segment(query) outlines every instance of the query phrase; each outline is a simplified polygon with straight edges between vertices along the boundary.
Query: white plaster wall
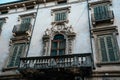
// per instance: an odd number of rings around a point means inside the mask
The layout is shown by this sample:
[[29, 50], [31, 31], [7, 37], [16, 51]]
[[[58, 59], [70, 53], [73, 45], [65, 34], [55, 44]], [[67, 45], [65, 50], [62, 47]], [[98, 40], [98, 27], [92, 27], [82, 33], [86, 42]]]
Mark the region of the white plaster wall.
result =
[[53, 26], [51, 25], [52, 19], [55, 16], [51, 16], [51, 9], [54, 9], [64, 7], [71, 6], [70, 11], [70, 13], [68, 15], [69, 25], [72, 25], [73, 28], [76, 33], [76, 37], [74, 43], [74, 49], [73, 53], [90, 53], [91, 51], [90, 46], [89, 31], [88, 20], [87, 11], [87, 7], [86, 2], [81, 2], [83, 3], [77, 3], [65, 5], [53, 6], [44, 8], [40, 8], [38, 12], [38, 13], [35, 26], [34, 28], [34, 32], [32, 38], [29, 52], [28, 56], [41, 56], [43, 53], [43, 47], [42, 38], [44, 33], [47, 28], [51, 29], [50, 28]]

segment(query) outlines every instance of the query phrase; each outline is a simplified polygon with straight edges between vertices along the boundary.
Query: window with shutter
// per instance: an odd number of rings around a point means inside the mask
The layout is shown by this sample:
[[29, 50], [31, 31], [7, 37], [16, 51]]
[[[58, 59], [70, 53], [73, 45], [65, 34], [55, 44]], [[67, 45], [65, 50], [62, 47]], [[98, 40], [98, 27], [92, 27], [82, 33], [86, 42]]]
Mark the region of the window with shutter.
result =
[[98, 21], [110, 19], [110, 17], [111, 17], [109, 12], [110, 10], [109, 11], [109, 6], [107, 5], [98, 5], [94, 7], [94, 16], [96, 21]]
[[63, 35], [59, 34], [57, 34], [56, 36], [55, 34], [53, 41], [52, 39], [51, 50], [51, 56], [62, 55], [66, 54], [65, 53], [65, 47], [66, 45], [65, 44], [66, 42]]
[[100, 35], [102, 36], [98, 36], [98, 42], [100, 50], [101, 55], [102, 57], [102, 61], [105, 62], [109, 62], [118, 61], [119, 60], [118, 55], [117, 47], [114, 36], [112, 35]]
[[12, 67], [20, 65], [19, 64], [19, 60], [21, 56], [21, 55], [25, 53], [25, 50], [27, 46], [26, 44], [14, 44], [12, 47], [11, 54], [12, 54], [9, 61], [8, 67]]
[[58, 12], [56, 13], [55, 14], [55, 22], [57, 22], [66, 21], [67, 19], [67, 12]]

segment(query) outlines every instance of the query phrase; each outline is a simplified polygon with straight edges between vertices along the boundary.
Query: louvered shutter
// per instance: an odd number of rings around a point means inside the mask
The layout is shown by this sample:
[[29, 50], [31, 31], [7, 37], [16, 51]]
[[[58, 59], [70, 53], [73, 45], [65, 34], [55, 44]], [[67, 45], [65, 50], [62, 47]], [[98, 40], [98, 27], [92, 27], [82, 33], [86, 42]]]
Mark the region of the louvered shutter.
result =
[[105, 41], [104, 37], [99, 37], [99, 40], [101, 52], [102, 57], [101, 55], [102, 59], [103, 62], [108, 61], [106, 48]]
[[14, 44], [13, 48], [12, 52], [13, 50], [11, 57], [11, 59], [10, 59], [8, 67], [10, 67], [14, 66], [15, 60], [17, 53], [17, 51], [19, 47], [16, 45], [15, 46]]
[[21, 24], [20, 31], [27, 31], [28, 30], [30, 26], [31, 18], [29, 17], [25, 17], [27, 18], [23, 18]]
[[15, 66], [18, 66], [19, 64], [20, 59], [21, 55], [24, 51], [25, 45], [24, 44], [20, 44], [19, 47], [19, 49], [17, 53], [15, 62]]
[[109, 14], [108, 5], [99, 5], [95, 7], [94, 8], [94, 16], [96, 21], [104, 20], [109, 18]]
[[106, 37], [107, 47], [110, 61], [114, 61], [118, 60], [117, 55], [117, 53], [115, 49], [116, 47], [114, 46], [116, 46], [114, 42], [113, 36], [110, 36], [110, 35]]
[[18, 66], [19, 64], [21, 54], [23, 54], [25, 52], [26, 46], [25, 44], [15, 44], [13, 47], [12, 53], [13, 53], [11, 56], [8, 66], [9, 67]]

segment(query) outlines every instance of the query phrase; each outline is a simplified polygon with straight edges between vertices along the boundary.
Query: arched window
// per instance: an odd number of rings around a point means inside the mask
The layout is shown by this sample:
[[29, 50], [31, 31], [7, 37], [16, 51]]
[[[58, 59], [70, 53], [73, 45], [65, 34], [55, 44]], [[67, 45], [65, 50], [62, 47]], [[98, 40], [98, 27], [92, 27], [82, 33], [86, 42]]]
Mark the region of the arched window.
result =
[[51, 42], [51, 56], [62, 55], [66, 54], [65, 53], [66, 41], [63, 35], [59, 34], [57, 34], [57, 36], [56, 34]]

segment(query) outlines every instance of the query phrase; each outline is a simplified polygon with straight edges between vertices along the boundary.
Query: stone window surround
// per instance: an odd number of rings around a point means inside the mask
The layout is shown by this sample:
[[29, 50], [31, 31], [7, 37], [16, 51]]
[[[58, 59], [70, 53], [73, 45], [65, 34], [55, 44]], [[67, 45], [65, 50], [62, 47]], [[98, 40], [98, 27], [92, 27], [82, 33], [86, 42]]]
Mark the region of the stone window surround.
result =
[[50, 29], [46, 29], [45, 34], [43, 36], [43, 45], [44, 43], [43, 50], [43, 54], [44, 52], [43, 56], [50, 56], [51, 46], [51, 40], [53, 40], [53, 39], [56, 34], [60, 34], [64, 35], [64, 36], [66, 40], [66, 45], [65, 54], [72, 54], [73, 48], [73, 43], [76, 35], [74, 31], [73, 30], [72, 26], [69, 26], [69, 27], [65, 25], [60, 27], [61, 26], [55, 25], [57, 26], [54, 26]]
[[55, 19], [55, 13], [62, 12], [66, 12], [67, 13], [67, 17], [65, 21], [62, 21], [68, 23], [69, 22], [68, 17], [68, 13], [70, 13], [70, 10], [71, 6], [67, 6], [67, 7], [56, 8], [51, 10], [51, 14], [53, 17], [52, 22], [53, 20], [52, 24], [55, 24], [60, 22], [56, 22]]
[[[109, 27], [95, 28], [94, 28], [91, 30], [93, 38], [94, 38], [95, 45], [96, 49], [95, 48], [96, 52], [95, 50], [97, 62], [96, 63], [98, 66], [105, 65], [120, 64], [120, 61], [119, 61], [115, 62], [117, 61], [113, 62], [101, 62], [101, 58], [98, 46], [98, 45], [97, 41], [98, 43], [97, 36], [102, 35], [103, 35], [107, 34], [105, 35], [109, 34], [113, 34], [113, 36], [117, 36], [118, 34], [117, 26], [109, 26]], [[118, 37], [115, 37], [115, 41], [117, 45], [118, 48], [117, 38]], [[117, 49], [118, 51], [119, 54], [119, 48]]]

